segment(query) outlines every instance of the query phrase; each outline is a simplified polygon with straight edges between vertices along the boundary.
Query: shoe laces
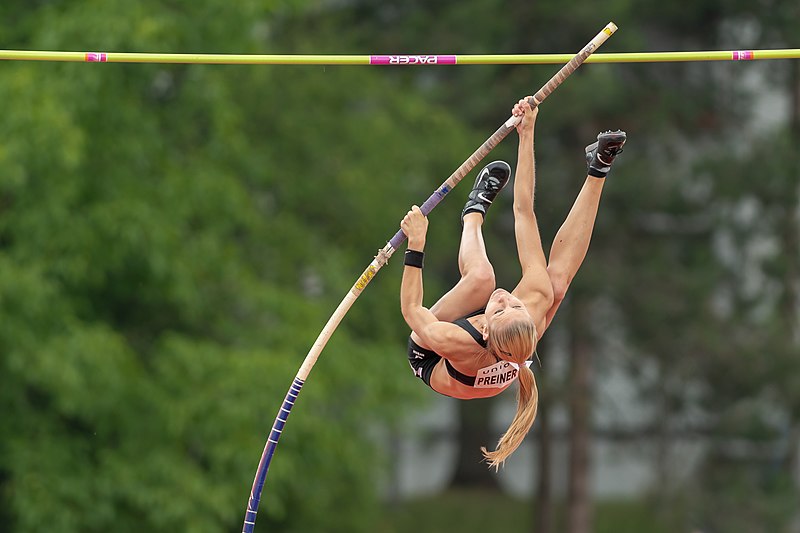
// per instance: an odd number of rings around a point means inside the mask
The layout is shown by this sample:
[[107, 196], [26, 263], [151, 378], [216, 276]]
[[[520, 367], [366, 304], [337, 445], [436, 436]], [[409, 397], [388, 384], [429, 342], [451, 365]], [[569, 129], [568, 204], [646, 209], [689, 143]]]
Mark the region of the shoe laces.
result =
[[501, 179], [492, 174], [489, 174], [487, 180], [486, 185], [486, 189], [493, 192], [500, 190]]
[[500, 181], [492, 176], [487, 180], [486, 189], [486, 190], [490, 192], [494, 192], [499, 190], [499, 187]]

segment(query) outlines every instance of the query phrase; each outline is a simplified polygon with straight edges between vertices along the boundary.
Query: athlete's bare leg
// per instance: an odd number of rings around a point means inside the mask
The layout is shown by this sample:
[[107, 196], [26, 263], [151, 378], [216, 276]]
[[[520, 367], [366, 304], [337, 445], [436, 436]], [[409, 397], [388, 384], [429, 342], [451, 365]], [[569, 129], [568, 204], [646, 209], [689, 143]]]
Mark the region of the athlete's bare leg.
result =
[[547, 314], [547, 324], [549, 324], [563, 299], [569, 286], [581, 265], [587, 253], [591, 239], [605, 179], [588, 176], [567, 217], [555, 236], [551, 249], [547, 268], [554, 291], [554, 302]]
[[554, 239], [548, 263], [548, 272], [554, 292], [554, 301], [546, 316], [548, 326], [565, 296], [567, 290], [586, 256], [593, 231], [600, 200], [606, 177], [616, 156], [621, 152], [626, 140], [626, 133], [618, 130], [599, 133], [597, 142], [587, 146], [585, 150], [588, 167], [588, 174], [585, 182], [568, 215]]
[[459, 249], [458, 264], [461, 277], [457, 284], [430, 309], [438, 319], [444, 321], [452, 321], [480, 308], [484, 305], [495, 288], [495, 278], [493, 268], [488, 258], [482, 233], [483, 215], [478, 212], [472, 212], [464, 215], [463, 220], [464, 225]]
[[482, 308], [495, 288], [494, 270], [488, 259], [482, 232], [482, 227], [487, 211], [498, 194], [510, 180], [511, 167], [503, 161], [496, 161], [487, 165], [479, 172], [472, 190], [462, 211], [461, 219], [463, 226], [459, 250], [458, 264], [461, 277], [458, 283], [430, 309], [440, 321], [453, 321]]

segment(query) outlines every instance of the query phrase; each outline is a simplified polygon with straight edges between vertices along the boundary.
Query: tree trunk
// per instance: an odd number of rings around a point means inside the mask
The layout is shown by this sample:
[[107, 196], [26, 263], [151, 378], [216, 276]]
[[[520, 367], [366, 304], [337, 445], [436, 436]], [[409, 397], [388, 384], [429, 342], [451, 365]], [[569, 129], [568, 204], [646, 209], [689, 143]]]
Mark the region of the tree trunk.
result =
[[390, 508], [394, 509], [398, 509], [402, 500], [401, 487], [401, 471], [403, 467], [401, 444], [403, 435], [395, 422], [389, 425], [389, 446], [393, 459], [390, 474], [389, 484], [386, 499]]
[[567, 515], [567, 533], [590, 533], [592, 521], [590, 494], [590, 424], [591, 390], [591, 347], [588, 337], [589, 312], [587, 300], [574, 293], [571, 305], [571, 319], [570, 330], [571, 339], [570, 398], [569, 402], [571, 423], [569, 433], [570, 446]]
[[[533, 533], [553, 533], [553, 514], [551, 465], [552, 461], [551, 433], [549, 413], [550, 408], [547, 402], [539, 403], [536, 423], [539, 453], [538, 470], [539, 474], [535, 498], [535, 515]], [[543, 383], [539, 383], [540, 391], [543, 387]]]
[[493, 404], [493, 398], [457, 402], [459, 425], [457, 433], [458, 445], [456, 470], [450, 486], [457, 487], [473, 487], [498, 488], [496, 473], [485, 464], [480, 448], [483, 446], [490, 450], [494, 449], [499, 436], [494, 434], [491, 430], [491, 412]]
[[[553, 460], [552, 453], [552, 432], [550, 415], [552, 407], [553, 395], [549, 394], [548, 375], [544, 370], [539, 370], [534, 362], [536, 378], [540, 396], [537, 415], [534, 427], [538, 451], [538, 476], [534, 498], [534, 520], [532, 524], [534, 533], [550, 533], [554, 532], [553, 513], [553, 493], [551, 469]], [[538, 343], [537, 352], [541, 354], [549, 354], [551, 350], [551, 337], [546, 336]]]

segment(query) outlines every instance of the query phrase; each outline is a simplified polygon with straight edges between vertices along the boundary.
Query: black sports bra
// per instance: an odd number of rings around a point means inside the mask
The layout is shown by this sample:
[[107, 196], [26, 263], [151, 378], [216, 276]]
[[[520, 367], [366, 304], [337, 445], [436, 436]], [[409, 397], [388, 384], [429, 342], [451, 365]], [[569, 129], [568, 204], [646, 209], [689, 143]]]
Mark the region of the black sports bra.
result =
[[469, 333], [478, 344], [484, 348], [487, 348], [487, 343], [480, 332], [469, 322], [468, 318], [476, 316], [485, 312], [484, 308], [452, 322], [457, 325]]
[[[468, 318], [484, 313], [486, 309], [480, 309], [472, 313], [456, 320], [452, 322], [468, 332], [478, 344], [484, 348], [487, 348], [487, 343], [482, 334], [469, 322]], [[476, 376], [470, 376], [462, 373], [453, 367], [449, 361], [445, 358], [445, 364], [448, 374], [454, 379], [472, 388], [475, 384]]]

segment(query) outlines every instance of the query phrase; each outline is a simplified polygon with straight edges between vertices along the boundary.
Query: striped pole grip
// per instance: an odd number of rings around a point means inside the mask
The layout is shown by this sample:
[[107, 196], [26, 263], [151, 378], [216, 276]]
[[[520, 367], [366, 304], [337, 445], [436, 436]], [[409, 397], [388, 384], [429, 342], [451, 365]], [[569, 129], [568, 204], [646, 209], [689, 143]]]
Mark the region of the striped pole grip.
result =
[[612, 21], [602, 30], [577, 54], [565, 65], [538, 91], [528, 101], [533, 106], [538, 106], [545, 99], [568, 77], [600, 46], [617, 30], [617, 26]]
[[[512, 116], [502, 125], [465, 161], [447, 179], [420, 207], [423, 214], [427, 215], [444, 197], [450, 191], [487, 155], [503, 140], [519, 121], [520, 117]], [[600, 46], [617, 30], [617, 26], [612, 21], [602, 30], [577, 54], [565, 65], [542, 87], [528, 101], [533, 106], [537, 106], [543, 101], [565, 80]], [[402, 230], [399, 230], [389, 242], [388, 246], [394, 251], [402, 244], [406, 237]]]
[[[427, 216], [441, 201], [463, 178], [503, 140], [514, 127], [503, 124], [466, 160], [442, 183], [420, 207], [421, 212]], [[401, 228], [392, 238], [389, 242], [387, 246], [391, 248], [390, 256], [407, 238]]]

